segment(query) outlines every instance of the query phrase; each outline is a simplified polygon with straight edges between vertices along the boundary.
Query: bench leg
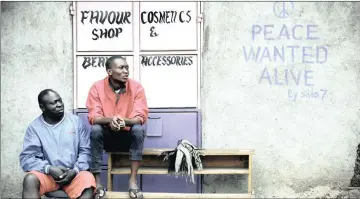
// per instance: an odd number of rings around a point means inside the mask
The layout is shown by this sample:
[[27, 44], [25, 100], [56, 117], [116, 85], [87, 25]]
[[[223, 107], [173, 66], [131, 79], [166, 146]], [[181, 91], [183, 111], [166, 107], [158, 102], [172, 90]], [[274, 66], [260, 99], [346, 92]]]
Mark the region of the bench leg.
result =
[[113, 185], [112, 187], [113, 183], [113, 176], [110, 172], [110, 170], [108, 170], [108, 182], [107, 189], [108, 191], [112, 191]]
[[249, 167], [248, 182], [248, 193], [251, 194], [252, 194], [252, 155], [249, 155], [249, 164], [248, 162]]
[[139, 182], [140, 186], [141, 191], [143, 188], [143, 176], [144, 175], [140, 174], [140, 184]]
[[110, 153], [108, 153], [108, 176], [107, 185], [107, 189], [108, 191], [112, 191], [113, 187], [113, 175], [111, 174], [112, 168], [112, 154]]

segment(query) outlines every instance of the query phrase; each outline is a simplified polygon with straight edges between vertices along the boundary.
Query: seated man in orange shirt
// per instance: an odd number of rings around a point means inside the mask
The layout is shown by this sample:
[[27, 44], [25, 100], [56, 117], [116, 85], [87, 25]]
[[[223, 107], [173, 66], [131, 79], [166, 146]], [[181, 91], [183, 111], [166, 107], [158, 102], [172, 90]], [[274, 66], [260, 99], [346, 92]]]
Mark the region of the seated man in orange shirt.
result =
[[[142, 156], [145, 133], [142, 125], [147, 121], [148, 113], [148, 108], [144, 89], [141, 84], [129, 78], [129, 67], [125, 59], [120, 56], [114, 56], [109, 58], [106, 62], [107, 77], [94, 83], [90, 88], [86, 104], [88, 111], [88, 117], [89, 121], [92, 126], [91, 141], [92, 163], [89, 170], [94, 174], [97, 185], [97, 197], [104, 197], [105, 191], [100, 181], [100, 167], [102, 163], [102, 152], [104, 148], [107, 151], [129, 151], [131, 162], [131, 173], [129, 181], [129, 194], [131, 198], [143, 198], [142, 193], [137, 184], [136, 177]], [[109, 140], [105, 145], [103, 140]]]

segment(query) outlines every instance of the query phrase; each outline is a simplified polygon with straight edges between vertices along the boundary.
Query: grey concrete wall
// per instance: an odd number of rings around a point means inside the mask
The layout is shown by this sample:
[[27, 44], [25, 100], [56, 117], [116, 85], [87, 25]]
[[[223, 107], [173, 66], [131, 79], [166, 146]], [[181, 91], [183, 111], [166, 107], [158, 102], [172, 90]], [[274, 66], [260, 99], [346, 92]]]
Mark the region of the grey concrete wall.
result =
[[[360, 106], [359, 102], [360, 76], [359, 68], [360, 64], [360, 3], [330, 2], [307, 3], [303, 2], [294, 2], [293, 9], [291, 4], [286, 4], [286, 8], [291, 15], [286, 18], [279, 18], [275, 14], [281, 13], [281, 5], [276, 5], [273, 12], [274, 3], [268, 2], [251, 3], [247, 2], [205, 2], [204, 6], [205, 30], [202, 76], [203, 146], [207, 148], [248, 148], [255, 149], [253, 183], [257, 197], [313, 197], [322, 196], [334, 186], [348, 186], [353, 170], [359, 136]], [[234, 191], [238, 185], [246, 186], [246, 182], [237, 177], [218, 176], [205, 178], [205, 192], [223, 192]], [[243, 47], [247, 50], [252, 46], [268, 47], [271, 60], [264, 54], [262, 61], [246, 60]], [[290, 50], [285, 50], [285, 61], [274, 60], [273, 47], [298, 45], [293, 63]], [[308, 36], [306, 30], [295, 29], [296, 38], [303, 36], [302, 40], [286, 39], [286, 32], [282, 31], [284, 37], [277, 39], [284, 23], [289, 29], [290, 37], [295, 24], [311, 27]], [[319, 49], [319, 55], [310, 56], [316, 47], [322, 45], [327, 49], [327, 61], [324, 48]], [[256, 38], [252, 40], [252, 25], [260, 25], [262, 32], [255, 28]], [[271, 78], [271, 84], [265, 74], [260, 82], [265, 66]], [[306, 59], [302, 61], [302, 51], [297, 50], [305, 46]], [[293, 77], [301, 78], [297, 86]], [[298, 92], [298, 97], [294, 101], [293, 92]], [[285, 68], [289, 71], [286, 84]], [[279, 76], [276, 83], [275, 76], [275, 68]], [[266, 27], [267, 32], [264, 36], [264, 25], [271, 25]], [[325, 89], [327, 94], [322, 98]], [[275, 40], [265, 40], [272, 37]], [[320, 63], [315, 63], [317, 57]], [[310, 96], [305, 93], [315, 93]]]
[[21, 185], [23, 174], [19, 165], [19, 155], [22, 145], [25, 129], [30, 122], [41, 113], [37, 103], [37, 94], [43, 89], [48, 88], [52, 88], [59, 92], [63, 99], [67, 110], [71, 110], [73, 106], [73, 101], [72, 40], [72, 27], [71, 18], [69, 14], [69, 7], [70, 3], [62, 2], [1, 2], [1, 181], [2, 197], [6, 198], [10, 197], [20, 197]]

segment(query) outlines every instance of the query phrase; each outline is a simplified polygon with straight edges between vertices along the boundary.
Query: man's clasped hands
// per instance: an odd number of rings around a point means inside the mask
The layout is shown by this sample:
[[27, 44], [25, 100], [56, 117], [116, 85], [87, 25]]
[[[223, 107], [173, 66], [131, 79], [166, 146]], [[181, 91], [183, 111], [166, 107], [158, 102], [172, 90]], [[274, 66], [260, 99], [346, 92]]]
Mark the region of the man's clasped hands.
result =
[[72, 169], [61, 167], [54, 166], [50, 166], [49, 171], [50, 176], [54, 179], [56, 183], [60, 185], [62, 187], [67, 185], [71, 183], [71, 181], [75, 178], [76, 174], [76, 171]]
[[125, 122], [124, 119], [120, 118], [122, 117], [115, 117], [117, 116], [113, 117], [113, 118], [109, 125], [112, 130], [114, 131], [118, 131], [122, 130], [125, 126]]

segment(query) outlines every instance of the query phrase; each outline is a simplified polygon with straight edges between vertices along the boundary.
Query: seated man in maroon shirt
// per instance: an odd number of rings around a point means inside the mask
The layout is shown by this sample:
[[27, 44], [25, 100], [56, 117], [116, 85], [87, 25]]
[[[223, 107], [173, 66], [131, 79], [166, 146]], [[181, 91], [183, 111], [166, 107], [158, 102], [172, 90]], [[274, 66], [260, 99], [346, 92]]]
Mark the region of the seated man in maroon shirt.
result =
[[100, 167], [102, 163], [102, 151], [125, 151], [130, 152], [131, 168], [131, 173], [129, 181], [129, 194], [131, 198], [142, 198], [142, 194], [136, 182], [136, 175], [142, 159], [143, 145], [145, 136], [145, 132], [142, 125], [147, 121], [148, 113], [148, 107], [144, 89], [141, 84], [136, 81], [129, 78], [129, 67], [125, 59], [120, 56], [114, 56], [109, 58], [106, 62], [107, 77], [94, 83], [90, 89], [86, 104], [89, 112], [88, 117], [89, 121], [92, 126], [92, 131], [90, 137], [91, 141], [92, 163], [89, 170], [94, 174], [96, 180], [98, 196], [102, 197], [106, 194], [100, 181]]

